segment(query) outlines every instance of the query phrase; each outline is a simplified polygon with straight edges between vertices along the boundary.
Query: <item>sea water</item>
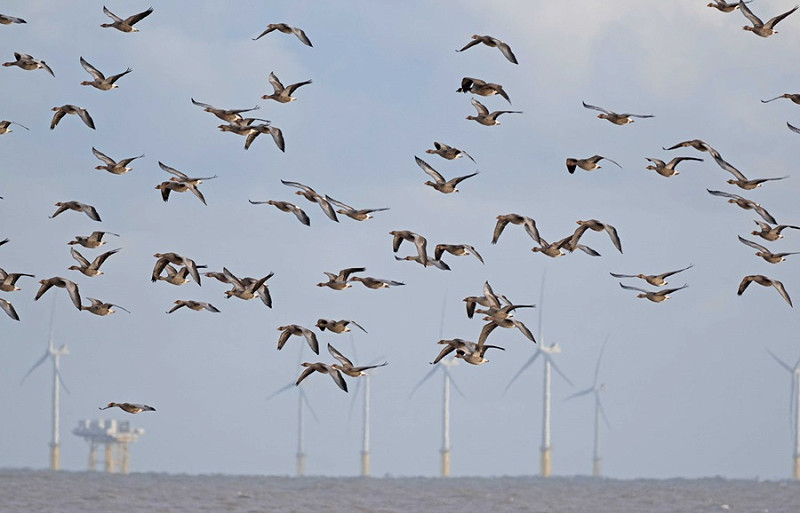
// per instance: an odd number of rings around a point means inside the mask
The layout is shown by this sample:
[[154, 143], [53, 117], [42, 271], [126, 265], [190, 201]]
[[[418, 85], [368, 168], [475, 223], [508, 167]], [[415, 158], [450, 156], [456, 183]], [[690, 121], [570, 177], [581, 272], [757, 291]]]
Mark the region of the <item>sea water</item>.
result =
[[702, 512], [800, 513], [800, 483], [789, 481], [728, 480], [720, 478], [655, 480], [647, 479], [626, 480], [580, 477], [466, 477], [450, 478], [406, 477], [361, 478], [353, 477], [301, 477], [161, 474], [157, 473], [109, 474], [97, 472], [44, 471], [0, 469], [0, 513], [127, 513], [228, 512], [245, 513], [310, 512], [463, 513], [528, 512], [623, 513]]

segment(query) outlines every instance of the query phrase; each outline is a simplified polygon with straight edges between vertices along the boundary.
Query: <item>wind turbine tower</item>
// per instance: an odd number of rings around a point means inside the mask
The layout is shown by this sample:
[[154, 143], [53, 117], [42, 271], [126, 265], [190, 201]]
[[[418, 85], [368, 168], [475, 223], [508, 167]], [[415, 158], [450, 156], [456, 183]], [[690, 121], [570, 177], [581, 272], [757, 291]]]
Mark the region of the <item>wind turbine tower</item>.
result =
[[780, 359], [775, 354], [768, 350], [769, 354], [775, 359], [777, 363], [791, 374], [792, 378], [790, 397], [790, 429], [792, 433], [794, 446], [793, 455], [793, 467], [792, 476], [794, 480], [800, 480], [800, 359], [795, 363], [794, 368]]
[[591, 387], [576, 393], [566, 398], [566, 400], [593, 393], [595, 401], [594, 424], [593, 452], [592, 467], [592, 475], [599, 478], [602, 474], [601, 468], [600, 445], [599, 433], [601, 416], [606, 423], [606, 425], [610, 426], [600, 399], [600, 393], [605, 389], [603, 384], [598, 385], [598, 379], [600, 364], [608, 338], [602, 347], [596, 364], [593, 382]]
[[[520, 369], [510, 381], [506, 387], [506, 391], [521, 374], [541, 355], [544, 360], [543, 414], [542, 419], [542, 435], [540, 449], [540, 473], [542, 477], [549, 477], [551, 473], [551, 453], [552, 449], [551, 442], [551, 369], [555, 370], [569, 385], [573, 384], [552, 360], [552, 355], [561, 353], [561, 348], [557, 343], [546, 346], [544, 342], [542, 323], [542, 300], [540, 300], [539, 309], [539, 334], [535, 353]], [[544, 278], [542, 284], [542, 297], [544, 288]]]
[[436, 372], [441, 369], [443, 373], [443, 402], [442, 425], [442, 446], [440, 450], [441, 464], [441, 477], [450, 477], [450, 458], [451, 454], [450, 437], [450, 389], [452, 385], [459, 394], [465, 397], [454, 381], [451, 379], [449, 368], [459, 363], [454, 357], [449, 359], [440, 361], [415, 387], [412, 391], [411, 395], [426, 381]]
[[298, 389], [294, 383], [289, 383], [275, 392], [266, 399], [268, 400], [277, 395], [288, 390], [296, 390], [298, 394], [297, 450], [296, 455], [296, 472], [297, 476], [305, 476], [305, 470], [306, 455], [305, 450], [305, 438], [304, 436], [305, 430], [304, 426], [305, 422], [305, 409], [307, 408], [311, 412], [315, 419], [317, 419], [316, 415], [311, 407], [303, 388]]
[[368, 372], [364, 377], [363, 416], [363, 433], [361, 457], [361, 476], [366, 477], [370, 476], [370, 391], [370, 375]]
[[69, 392], [62, 380], [60, 372], [60, 357], [69, 354], [68, 348], [64, 345], [60, 346], [57, 350], [54, 346], [53, 329], [53, 320], [55, 307], [51, 314], [49, 340], [48, 347], [44, 354], [29, 370], [22, 379], [20, 384], [24, 383], [25, 379], [40, 365], [50, 358], [53, 366], [51, 406], [52, 404], [52, 432], [50, 445], [50, 468], [53, 470], [60, 470], [60, 387], [63, 386], [67, 392]]

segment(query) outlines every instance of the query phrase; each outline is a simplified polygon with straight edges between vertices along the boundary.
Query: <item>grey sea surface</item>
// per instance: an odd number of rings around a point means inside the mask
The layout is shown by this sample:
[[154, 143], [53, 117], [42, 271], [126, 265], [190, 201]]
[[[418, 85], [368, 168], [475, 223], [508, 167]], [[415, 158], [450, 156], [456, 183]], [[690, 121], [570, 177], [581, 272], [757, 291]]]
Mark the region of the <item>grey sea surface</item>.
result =
[[0, 513], [37, 513], [230, 512], [253, 513], [291, 512], [443, 512], [574, 512], [578, 513], [633, 512], [751, 512], [792, 513], [800, 511], [800, 482], [785, 481], [729, 480], [720, 478], [655, 480], [649, 479], [624, 480], [581, 477], [467, 477], [449, 478], [405, 477], [364, 478], [350, 477], [308, 477], [197, 475], [138, 473], [128, 475], [83, 472], [0, 469]]

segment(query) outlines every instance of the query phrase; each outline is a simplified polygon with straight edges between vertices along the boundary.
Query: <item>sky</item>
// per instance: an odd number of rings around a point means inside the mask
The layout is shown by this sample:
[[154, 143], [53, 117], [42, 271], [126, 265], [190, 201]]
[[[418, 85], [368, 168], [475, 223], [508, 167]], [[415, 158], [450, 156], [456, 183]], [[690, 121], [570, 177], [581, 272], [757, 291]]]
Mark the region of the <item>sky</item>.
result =
[[[797, 137], [785, 123], [800, 125], [800, 108], [787, 100], [760, 102], [796, 90], [799, 74], [788, 61], [800, 43], [800, 14], [787, 17], [767, 40], [742, 30], [744, 16], [708, 9], [705, 1], [619, 2], [466, 1], [428, 2], [263, 2], [162, 1], [131, 35], [104, 27], [103, 5], [124, 18], [151, 5], [110, 0], [69, 5], [57, 2], [4, 1], [1, 13], [26, 19], [27, 23], [0, 27], [4, 63], [18, 51], [46, 61], [56, 74], [3, 67], [0, 118], [26, 125], [0, 137], [0, 240], [0, 268], [37, 275], [19, 280], [20, 292], [1, 293], [19, 312], [19, 323], [0, 314], [0, 467], [45, 468], [49, 462], [51, 371], [46, 364], [19, 382], [47, 348], [52, 313], [55, 344], [70, 348], [62, 359], [61, 448], [63, 469], [84, 471], [89, 447], [70, 432], [83, 419], [124, 419], [147, 431], [131, 448], [131, 471], [287, 475], [295, 473], [298, 393], [271, 394], [297, 379], [303, 361], [334, 363], [323, 347], [329, 342], [358, 364], [389, 361], [371, 377], [372, 476], [438, 476], [443, 379], [438, 373], [410, 396], [439, 351], [439, 338], [477, 339], [483, 322], [467, 319], [462, 298], [481, 294], [484, 281], [517, 303], [538, 305], [516, 313], [542, 344], [562, 347], [554, 361], [574, 385], [554, 374], [552, 412], [553, 475], [590, 474], [594, 404], [589, 397], [564, 400], [591, 385], [600, 348], [608, 340], [598, 375], [608, 421], [600, 433], [604, 475], [617, 478], [706, 477], [787, 479], [792, 466], [788, 375], [766, 351], [793, 365], [800, 355], [798, 315], [774, 290], [752, 285], [741, 298], [735, 293], [743, 275], [764, 274], [783, 282], [791, 297], [800, 297], [797, 255], [773, 266], [736, 239], [755, 229], [757, 216], [705, 191], [733, 192], [761, 203], [782, 224], [798, 224]], [[519, 331], [497, 329], [488, 340], [506, 351], [489, 351], [486, 365], [450, 368], [461, 392], [452, 394], [452, 475], [537, 475], [542, 417], [542, 365], [538, 360], [506, 390], [507, 383], [537, 349]], [[346, 395], [327, 377], [315, 373], [301, 384], [316, 415], [306, 415], [307, 474], [346, 476], [359, 474], [361, 388], [352, 379]], [[224, 298], [225, 285], [208, 279], [178, 287], [150, 280], [155, 252], [178, 252], [217, 272], [225, 266], [238, 276], [276, 275], [268, 281], [274, 305]], [[597, 219], [617, 227], [624, 253], [618, 253], [605, 233], [587, 232], [582, 241], [602, 254], [594, 258], [579, 252], [555, 259], [529, 251], [534, 243], [519, 226], [508, 226], [496, 246], [490, 243], [497, 214], [529, 215], [549, 242], [571, 234], [578, 219]], [[393, 259], [390, 230], [413, 230], [435, 243], [471, 243], [485, 259], [445, 256], [450, 272]], [[190, 98], [222, 108], [249, 108], [284, 131], [285, 154], [265, 135], [244, 151], [244, 138], [219, 131], [220, 120], [191, 103]], [[455, 92], [465, 75], [502, 84], [512, 100], [478, 97], [490, 110], [521, 110], [489, 128], [464, 119], [475, 112], [468, 95]], [[690, 285], [659, 305], [636, 297], [608, 273], [656, 274], [692, 265], [668, 286]], [[296, 336], [277, 352], [278, 326], [293, 323], [312, 328], [318, 318], [354, 319], [368, 331], [341, 335], [318, 332], [322, 353], [317, 357]], [[357, 208], [390, 207], [366, 222], [333, 221], [279, 180], [300, 182]], [[104, 276], [89, 278], [71, 270], [68, 241], [96, 230], [119, 233], [99, 250], [79, 249], [88, 258], [121, 247], [103, 266]], [[100, 298], [131, 310], [101, 318], [74, 308], [64, 290], [54, 288], [34, 303], [39, 279], [62, 275], [79, 283], [82, 296]], [[748, 192], [724, 183], [731, 177], [702, 152], [661, 148], [700, 137], [749, 178], [791, 176]], [[361, 265], [369, 276], [405, 282], [385, 290], [319, 288], [324, 273]], [[219, 176], [200, 185], [207, 207], [190, 194], [173, 194], [165, 204], [155, 186], [168, 178], [159, 161], [193, 176]], [[417, 155], [448, 178], [480, 171], [447, 196], [425, 186]], [[84, 86], [80, 56], [108, 75], [132, 69], [111, 92]], [[286, 84], [312, 79], [288, 105], [264, 100], [272, 71]], [[144, 154], [124, 176], [97, 171], [92, 146], [116, 159]], [[489, 34], [510, 44], [519, 66], [483, 44], [457, 54], [473, 34]], [[655, 115], [626, 126], [612, 125], [581, 105], [582, 101], [618, 112]], [[89, 109], [96, 131], [69, 115], [50, 131], [51, 108], [69, 103]], [[665, 178], [645, 169], [648, 157], [668, 160], [677, 155], [704, 158], [678, 165], [679, 175]], [[566, 172], [565, 159], [598, 154], [617, 161], [594, 171]], [[293, 200], [311, 216], [310, 228], [274, 208], [249, 201]], [[51, 219], [57, 200], [94, 204], [103, 222], [70, 211]], [[475, 158], [449, 161], [425, 153], [437, 140], [460, 148]], [[277, 31], [253, 41], [271, 22], [303, 28], [314, 47]], [[111, 401], [150, 404], [158, 411], [132, 416], [118, 410], [96, 410]], [[221, 312], [168, 311], [178, 298], [212, 302]], [[765, 19], [794, 7], [792, 3], [758, 0], [751, 9]], [[800, 251], [800, 232], [788, 229], [783, 240], [764, 244], [774, 251]], [[405, 244], [397, 255], [414, 254]]]

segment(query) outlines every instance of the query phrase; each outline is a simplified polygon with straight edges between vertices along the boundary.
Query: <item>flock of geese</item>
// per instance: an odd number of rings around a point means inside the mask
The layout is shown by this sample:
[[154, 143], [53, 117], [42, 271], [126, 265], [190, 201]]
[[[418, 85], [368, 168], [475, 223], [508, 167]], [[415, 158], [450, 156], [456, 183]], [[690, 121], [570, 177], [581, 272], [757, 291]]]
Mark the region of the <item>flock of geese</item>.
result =
[[[487, 362], [487, 349], [506, 350], [486, 342], [496, 328], [516, 329], [530, 342], [537, 343], [530, 329], [514, 316], [516, 311], [536, 305], [514, 303], [484, 282], [481, 294], [464, 298], [468, 319], [479, 313], [483, 323], [476, 342], [459, 338], [438, 340], [442, 347], [431, 363], [436, 364], [450, 354], [476, 366]], [[237, 276], [225, 267], [220, 271], [200, 271], [207, 268], [188, 256], [172, 252], [156, 253], [151, 280], [180, 287], [192, 281], [200, 285], [202, 276], [230, 286], [223, 295], [244, 300], [259, 299], [268, 308], [273, 307], [268, 282], [272, 276]], [[542, 236], [534, 218], [515, 213], [497, 215], [491, 243], [495, 245], [508, 225], [521, 225], [534, 244], [530, 251], [556, 259], [578, 250], [596, 258], [601, 253], [585, 244], [594, 232], [605, 233], [616, 250], [622, 253], [622, 240], [615, 226], [597, 219], [577, 220], [577, 229], [550, 243]], [[451, 270], [443, 256], [473, 256], [483, 265], [484, 259], [471, 243], [436, 243], [430, 255], [426, 237], [408, 230], [391, 230], [392, 248], [396, 260], [413, 262], [442, 270]], [[261, 107], [223, 109], [190, 98], [191, 103], [225, 122], [217, 129], [245, 137], [244, 150], [248, 149], [259, 135], [269, 134], [280, 151], [286, 152], [284, 133], [267, 119], [245, 116]], [[363, 223], [388, 207], [356, 208], [296, 181], [280, 181], [311, 203], [316, 203], [330, 221], [339, 222], [338, 214]], [[313, 373], [328, 374], [340, 389], [348, 391], [344, 376], [357, 378], [370, 369], [388, 364], [357, 366], [329, 343], [327, 349], [334, 362], [303, 362], [296, 386]], [[106, 244], [105, 235], [120, 236], [112, 232], [95, 231], [88, 235], [79, 235], [69, 242], [70, 253], [78, 264], [68, 268], [91, 278], [103, 275], [102, 265], [121, 250], [116, 248], [89, 259], [73, 246], [95, 249]], [[759, 203], [730, 192], [708, 189], [708, 193], [759, 215], [762, 220], [756, 220], [759, 230], [750, 233], [769, 243], [780, 239], [785, 229], [800, 230], [800, 226], [781, 224]], [[76, 309], [100, 316], [112, 315], [117, 309], [131, 313], [122, 306], [91, 297], [85, 305], [77, 283], [60, 275], [40, 280], [35, 301], [53, 287], [65, 289]], [[623, 289], [637, 291], [637, 296], [659, 304], [689, 285], [667, 288], [667, 278], [692, 268], [691, 264], [676, 270], [655, 274], [611, 272], [615, 279], [641, 279], [657, 290], [649, 290], [619, 282]], [[689, 148], [709, 154], [719, 167], [734, 176], [726, 182], [748, 192], [769, 182], [783, 180], [786, 176], [750, 179], [723, 158], [720, 153], [703, 140], [693, 139], [662, 148], [666, 151]], [[173, 193], [191, 192], [204, 206], [207, 202], [199, 187], [217, 176], [195, 177], [159, 161], [158, 165], [170, 177], [155, 186], [165, 203]], [[352, 287], [354, 281], [374, 290], [405, 285], [400, 281], [363, 275], [365, 267], [353, 267], [325, 273], [327, 280], [316, 285], [338, 291]], [[763, 23], [744, 2], [733, 3], [717, 0], [707, 5], [727, 13], [740, 10], [752, 25], [742, 27], [762, 37], [773, 36], [777, 24], [797, 10], [798, 6]], [[429, 163], [415, 155], [415, 162], [430, 179], [423, 184], [443, 194], [457, 193], [460, 183], [479, 174], [479, 170], [448, 179]], [[486, 97], [499, 96], [511, 105], [511, 98], [502, 85], [473, 77], [463, 77], [457, 92]], [[119, 80], [133, 71], [130, 67], [119, 73], [107, 76], [79, 55], [79, 63], [92, 79], [80, 83], [102, 91], [117, 89]], [[285, 86], [273, 71], [268, 76], [273, 92], [260, 98], [283, 104], [295, 101], [298, 89], [313, 82], [309, 79]], [[278, 351], [294, 336], [303, 337], [313, 352], [320, 355], [316, 331], [297, 324], [279, 326]], [[455, 52], [463, 52], [482, 45], [497, 49], [512, 65], [519, 63], [509, 44], [491, 35], [473, 35], [470, 41]], [[477, 112], [465, 118], [487, 127], [499, 126], [501, 114], [524, 114], [516, 110], [492, 110], [472, 96], [470, 102]], [[655, 117], [651, 114], [620, 113], [583, 102], [583, 108], [599, 112], [597, 117], [620, 127]], [[137, 25], [154, 12], [151, 8], [123, 19], [104, 7], [102, 12], [113, 21], [100, 25], [126, 33], [139, 32]], [[92, 146], [92, 154], [103, 163], [95, 168], [118, 176], [129, 172], [140, 155], [116, 160]], [[703, 162], [699, 157], [679, 156], [668, 161], [648, 156], [648, 169], [667, 179], [679, 175], [677, 166], [683, 162]], [[66, 115], [76, 115], [90, 129], [96, 128], [88, 109], [67, 103], [54, 108], [50, 129], [55, 129]], [[311, 217], [297, 204], [281, 199], [250, 200], [252, 205], [268, 205], [295, 216], [300, 223], [310, 227]], [[791, 299], [782, 283], [759, 273], [743, 277], [737, 292], [742, 295], [751, 283], [774, 288], [791, 307]], [[15, 66], [27, 71], [44, 70], [54, 78], [55, 73], [44, 60], [16, 51], [13, 60], [2, 64], [6, 67]], [[96, 207], [72, 200], [56, 202], [52, 219], [68, 211], [83, 213], [94, 222], [102, 222]], [[602, 160], [623, 167], [607, 156], [597, 154], [586, 158], [566, 158], [567, 172], [598, 170]], [[474, 157], [465, 151], [437, 141], [424, 152], [449, 161], [465, 157], [475, 163]], [[335, 334], [349, 332], [351, 327], [367, 331], [355, 320], [319, 319], [313, 327]], [[773, 252], [764, 245], [739, 236], [741, 243], [757, 250], [755, 254], [773, 265], [798, 252]], [[303, 29], [279, 23], [270, 25], [253, 40], [258, 40], [275, 31], [296, 37], [303, 45], [314, 47]], [[9, 293], [21, 290], [16, 284], [20, 278], [34, 278], [33, 274], [0, 270], [0, 291]], [[221, 312], [212, 303], [178, 298], [166, 314], [185, 308], [196, 311]], [[155, 410], [148, 405], [111, 402], [105, 408], [118, 407], [130, 413]], [[0, 297], [0, 306], [11, 319], [20, 320], [12, 303]], [[16, 121], [1, 120], [0, 135], [11, 133], [11, 125], [29, 129]], [[0, 25], [25, 24], [24, 19], [0, 14]], [[784, 94], [761, 102], [787, 99], [800, 105], [800, 94]], [[410, 248], [411, 254], [397, 255], [402, 248]]]

